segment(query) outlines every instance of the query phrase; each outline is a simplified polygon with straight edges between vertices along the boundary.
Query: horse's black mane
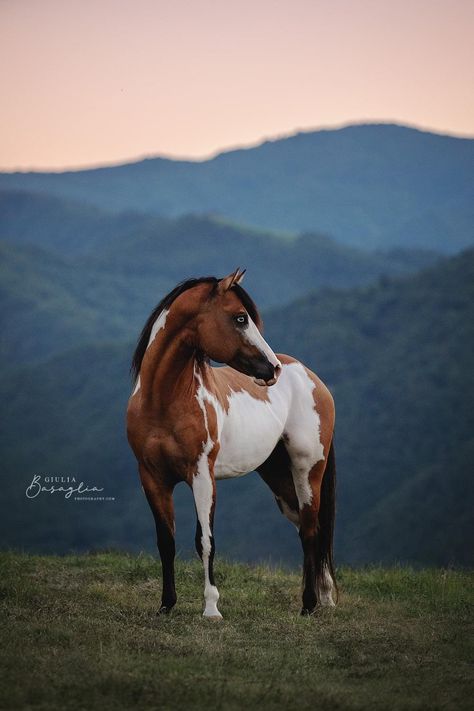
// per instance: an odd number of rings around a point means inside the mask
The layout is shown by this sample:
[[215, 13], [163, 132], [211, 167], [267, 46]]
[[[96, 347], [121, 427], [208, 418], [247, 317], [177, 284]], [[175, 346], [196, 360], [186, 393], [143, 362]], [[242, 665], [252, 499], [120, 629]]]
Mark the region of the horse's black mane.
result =
[[[135, 380], [138, 376], [144, 355], [148, 345], [152, 329], [155, 322], [159, 317], [163, 310], [168, 309], [178, 296], [189, 289], [203, 283], [209, 283], [213, 285], [211, 296], [215, 293], [218, 284], [220, 280], [215, 277], [201, 277], [186, 280], [181, 282], [165, 296], [153, 310], [147, 320], [139, 336], [132, 360], [130, 370]], [[232, 288], [240, 299], [245, 308], [257, 327], [261, 328], [262, 324], [261, 318], [255, 304], [249, 295], [239, 284], [235, 284]]]

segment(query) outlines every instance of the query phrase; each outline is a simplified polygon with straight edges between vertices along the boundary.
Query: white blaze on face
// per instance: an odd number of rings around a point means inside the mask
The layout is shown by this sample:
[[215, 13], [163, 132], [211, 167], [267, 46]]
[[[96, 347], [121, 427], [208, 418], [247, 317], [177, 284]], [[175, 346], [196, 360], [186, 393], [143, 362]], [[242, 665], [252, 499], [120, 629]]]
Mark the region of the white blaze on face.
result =
[[[169, 312], [169, 308], [168, 310], [163, 310], [158, 317], [153, 325], [150, 336], [146, 351], [151, 346], [159, 331], [165, 328], [166, 319]], [[138, 375], [135, 386], [132, 396], [138, 392], [140, 388], [140, 376]]]
[[281, 364], [275, 354], [265, 340], [252, 319], [248, 315], [248, 325], [242, 332], [244, 337], [249, 343], [257, 348], [268, 360], [275, 368], [281, 368]]

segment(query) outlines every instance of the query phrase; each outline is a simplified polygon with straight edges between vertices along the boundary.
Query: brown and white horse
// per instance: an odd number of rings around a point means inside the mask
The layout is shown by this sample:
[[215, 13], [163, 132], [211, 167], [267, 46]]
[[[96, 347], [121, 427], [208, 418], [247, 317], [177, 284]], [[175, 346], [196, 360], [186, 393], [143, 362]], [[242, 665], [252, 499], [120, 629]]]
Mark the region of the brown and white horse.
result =
[[[335, 468], [333, 446], [334, 402], [327, 388], [315, 374], [294, 358], [274, 353], [261, 334], [262, 324], [257, 308], [240, 283], [244, 272], [237, 270], [223, 279], [211, 277], [189, 280], [180, 284], [163, 299], [150, 316], [139, 339], [131, 367], [137, 381], [126, 412], [128, 439], [137, 459], [142, 485], [155, 519], [163, 580], [161, 612], [168, 612], [176, 603], [174, 564], [175, 557], [173, 491], [178, 482], [184, 481], [192, 488], [197, 515], [196, 547], [204, 567], [204, 617], [221, 618], [217, 605], [219, 597], [213, 574], [214, 543], [213, 524], [216, 495], [216, 479], [232, 478], [257, 470], [273, 492], [280, 510], [298, 528], [304, 553], [302, 614], [312, 614], [317, 604], [332, 605], [335, 588], [332, 554], [335, 496]], [[227, 367], [212, 368], [208, 359], [227, 364]]]

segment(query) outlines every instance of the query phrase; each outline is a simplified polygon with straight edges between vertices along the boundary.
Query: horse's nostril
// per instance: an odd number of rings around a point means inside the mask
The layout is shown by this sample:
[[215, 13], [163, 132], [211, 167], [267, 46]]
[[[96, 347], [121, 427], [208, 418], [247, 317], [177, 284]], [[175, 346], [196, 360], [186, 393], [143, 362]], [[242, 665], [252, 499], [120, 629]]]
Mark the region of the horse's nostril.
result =
[[258, 378], [263, 379], [261, 380], [268, 381], [274, 377], [274, 366], [267, 361], [258, 364], [254, 371], [254, 375]]

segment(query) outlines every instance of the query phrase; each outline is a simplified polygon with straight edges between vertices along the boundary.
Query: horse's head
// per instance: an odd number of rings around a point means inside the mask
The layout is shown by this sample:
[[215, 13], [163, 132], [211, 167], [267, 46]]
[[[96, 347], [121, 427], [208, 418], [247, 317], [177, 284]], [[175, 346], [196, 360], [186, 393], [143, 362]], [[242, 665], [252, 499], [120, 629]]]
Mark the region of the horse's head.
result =
[[239, 285], [245, 272], [238, 270], [219, 281], [211, 296], [205, 303], [198, 317], [198, 329], [200, 345], [203, 351], [213, 360], [227, 364], [239, 371], [254, 378], [259, 385], [274, 385], [282, 368], [280, 362], [260, 332], [261, 322], [257, 309], [248, 295]]

